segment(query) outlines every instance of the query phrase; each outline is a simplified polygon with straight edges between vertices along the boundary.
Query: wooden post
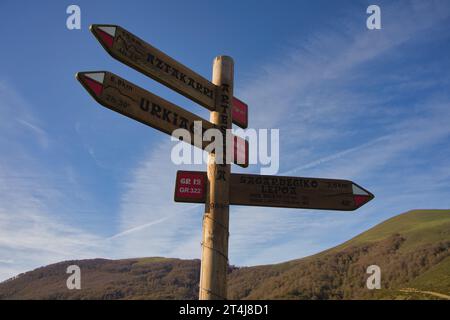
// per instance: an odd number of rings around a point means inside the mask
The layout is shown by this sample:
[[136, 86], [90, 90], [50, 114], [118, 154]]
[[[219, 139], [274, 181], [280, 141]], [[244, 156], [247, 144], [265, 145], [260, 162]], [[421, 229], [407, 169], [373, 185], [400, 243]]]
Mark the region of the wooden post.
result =
[[210, 153], [208, 159], [207, 174], [208, 178], [205, 211], [203, 219], [202, 252], [199, 293], [199, 300], [222, 300], [227, 298], [227, 285], [226, 281], [228, 266], [229, 211], [230, 164], [226, 162], [226, 130], [231, 128], [231, 111], [233, 92], [234, 64], [232, 58], [227, 56], [219, 56], [214, 59], [213, 70], [213, 82], [217, 87], [215, 94], [215, 103], [216, 111], [211, 111], [210, 121], [218, 127], [223, 135], [223, 144], [224, 148], [222, 164], [216, 163], [216, 154]]

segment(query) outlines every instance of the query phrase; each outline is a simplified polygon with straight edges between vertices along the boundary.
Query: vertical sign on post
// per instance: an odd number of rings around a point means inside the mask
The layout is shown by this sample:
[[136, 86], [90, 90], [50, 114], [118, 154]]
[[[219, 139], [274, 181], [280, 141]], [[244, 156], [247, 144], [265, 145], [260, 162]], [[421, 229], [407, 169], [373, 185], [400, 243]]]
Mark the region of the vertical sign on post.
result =
[[232, 110], [232, 119], [235, 124], [244, 129], [248, 127], [248, 105], [239, 99], [235, 97], [233, 97]]
[[233, 91], [234, 64], [231, 57], [220, 56], [215, 58], [213, 68], [213, 82], [217, 87], [215, 97], [215, 111], [211, 112], [210, 121], [218, 127], [223, 136], [223, 151], [221, 156], [217, 151], [209, 154], [207, 172], [208, 179], [205, 206], [205, 213], [203, 219], [202, 242], [202, 254], [200, 278], [199, 293], [200, 300], [214, 300], [227, 299], [227, 289], [226, 280], [228, 265], [229, 212], [229, 198], [230, 164], [226, 162], [227, 147], [226, 142], [226, 131], [231, 128], [231, 112]]

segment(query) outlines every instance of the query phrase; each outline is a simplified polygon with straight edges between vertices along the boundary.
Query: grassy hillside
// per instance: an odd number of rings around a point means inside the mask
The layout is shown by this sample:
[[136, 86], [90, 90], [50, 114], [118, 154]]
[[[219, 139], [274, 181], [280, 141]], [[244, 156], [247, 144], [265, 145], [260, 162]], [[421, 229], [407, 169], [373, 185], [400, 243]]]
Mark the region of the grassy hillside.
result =
[[418, 246], [425, 244], [438, 242], [445, 239], [450, 240], [450, 210], [413, 210], [397, 216], [393, 217], [337, 247], [335, 248], [339, 250], [349, 246], [376, 242], [387, 238], [393, 234], [401, 234], [406, 240], [402, 247], [402, 250], [414, 249]]
[[434, 291], [444, 293], [450, 295], [450, 256], [449, 256], [410, 282], [409, 286], [413, 288], [419, 289], [425, 291]]
[[[392, 218], [340, 245], [313, 256], [280, 264], [240, 268], [231, 267], [229, 271], [229, 298], [236, 299], [443, 299], [450, 298], [450, 210], [417, 210], [408, 212]], [[63, 262], [38, 269], [21, 275], [16, 279], [0, 284], [0, 299], [180, 299], [196, 299], [198, 293], [199, 261], [159, 258], [142, 258], [112, 261], [101, 259]], [[71, 264], [80, 265], [82, 272], [82, 290], [67, 290], [65, 286], [67, 275], [64, 270]], [[366, 285], [366, 268], [374, 263], [381, 268], [381, 290], [367, 290]]]
[[[413, 292], [405, 292], [396, 290], [411, 287], [420, 290], [434, 289], [438, 292], [450, 295], [450, 270], [443, 265], [450, 254], [450, 210], [415, 210], [394, 217], [342, 244], [313, 256], [273, 266], [263, 266], [238, 269], [231, 275], [230, 290], [233, 298], [242, 299], [259, 299], [263, 298], [278, 299], [381, 299], [435, 298], [431, 296], [418, 295]], [[367, 290], [366, 285], [366, 267], [373, 264], [377, 265], [381, 268], [382, 290]], [[419, 276], [425, 277], [421, 282]]]
[[[200, 260], [188, 260], [157, 258], [144, 258], [142, 259], [110, 260], [102, 259], [67, 261], [51, 265], [28, 272], [11, 281], [0, 284], [0, 299], [178, 299], [182, 298], [189, 299], [195, 299], [198, 294], [197, 285], [198, 287]], [[66, 286], [67, 277], [66, 270], [68, 266], [75, 264], [81, 268], [81, 290], [68, 290]]]

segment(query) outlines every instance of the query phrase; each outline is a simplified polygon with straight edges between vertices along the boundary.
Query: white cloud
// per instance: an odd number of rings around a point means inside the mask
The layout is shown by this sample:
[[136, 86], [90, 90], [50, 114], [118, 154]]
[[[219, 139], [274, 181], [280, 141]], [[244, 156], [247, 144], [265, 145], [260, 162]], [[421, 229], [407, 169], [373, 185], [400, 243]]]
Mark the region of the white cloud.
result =
[[[104, 256], [106, 251], [99, 236], [86, 232], [67, 223], [60, 215], [50, 214], [59, 208], [67, 208], [67, 193], [60, 189], [61, 184], [54, 184], [51, 178], [53, 174], [52, 170], [41, 167], [30, 150], [29, 143], [33, 143], [29, 136], [35, 136], [39, 145], [47, 148], [50, 143], [45, 130], [38, 126], [39, 120], [32, 114], [29, 104], [13, 89], [0, 82], [0, 124], [0, 136], [5, 138], [0, 141], [0, 151], [2, 155], [0, 159], [0, 281], [36, 267], [64, 260], [91, 257]], [[14, 114], [18, 118], [17, 122], [8, 121], [6, 117]], [[62, 186], [68, 186], [73, 184], [69, 178], [66, 182], [62, 177]], [[23, 131], [31, 130], [32, 135]], [[23, 133], [26, 138], [22, 140]]]
[[159, 256], [182, 257], [199, 257], [200, 250], [192, 250], [195, 245], [200, 243], [201, 229], [202, 205], [175, 203], [173, 199], [175, 184], [176, 171], [185, 169], [194, 170], [205, 170], [205, 166], [174, 166], [170, 160], [171, 148], [175, 143], [170, 141], [170, 136], [162, 137], [163, 142], [151, 147], [151, 151], [141, 162], [136, 164], [136, 169], [131, 172], [130, 181], [125, 183], [125, 189], [121, 199], [119, 233], [112, 237], [117, 256]]
[[0, 126], [2, 130], [2, 135], [0, 138], [0, 143], [12, 147], [12, 143], [24, 138], [29, 141], [34, 141], [43, 148], [48, 148], [50, 141], [38, 118], [28, 111], [30, 107], [29, 103], [24, 99], [10, 86], [5, 82], [0, 80]]
[[[47, 264], [70, 259], [104, 256], [106, 251], [102, 246], [101, 237], [90, 234], [78, 228], [72, 227], [56, 216], [49, 215], [51, 211], [47, 204], [56, 200], [49, 201], [47, 197], [51, 198], [56, 194], [49, 194], [43, 195], [36, 191], [42, 189], [51, 190], [42, 179], [37, 182], [28, 179], [11, 181], [5, 177], [10, 168], [5, 172], [4, 168], [0, 168], [0, 257], [4, 263], [0, 263], [0, 281], [22, 272]], [[6, 261], [10, 262], [5, 266]]]

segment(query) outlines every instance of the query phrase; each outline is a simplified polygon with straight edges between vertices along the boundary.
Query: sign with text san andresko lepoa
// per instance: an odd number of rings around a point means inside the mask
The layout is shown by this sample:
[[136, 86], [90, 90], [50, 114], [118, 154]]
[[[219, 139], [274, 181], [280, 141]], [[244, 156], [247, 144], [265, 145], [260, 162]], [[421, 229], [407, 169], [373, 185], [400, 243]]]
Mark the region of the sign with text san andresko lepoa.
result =
[[[355, 183], [348, 180], [313, 178], [280, 176], [245, 174], [232, 173], [230, 177], [230, 205], [236, 205], [312, 209], [351, 211], [359, 208], [373, 199], [374, 195]], [[176, 202], [205, 203], [206, 199], [206, 187], [207, 179], [206, 172], [192, 171], [178, 171], [177, 174], [174, 198]]]

